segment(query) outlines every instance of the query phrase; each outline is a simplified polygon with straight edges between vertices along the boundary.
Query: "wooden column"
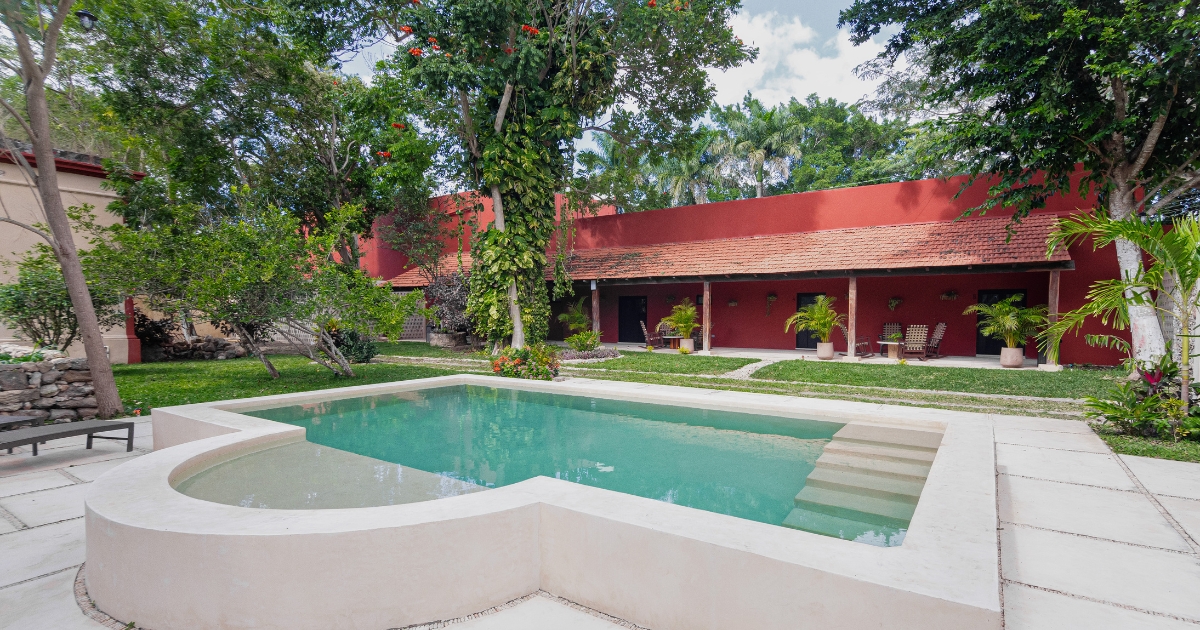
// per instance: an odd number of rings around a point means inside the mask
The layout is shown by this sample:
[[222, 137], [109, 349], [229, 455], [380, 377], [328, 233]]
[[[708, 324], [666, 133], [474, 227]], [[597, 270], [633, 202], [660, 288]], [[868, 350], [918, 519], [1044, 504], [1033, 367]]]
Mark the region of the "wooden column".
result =
[[849, 277], [848, 296], [847, 327], [847, 357], [852, 359], [856, 357], [856, 319], [857, 297], [857, 279], [854, 275]]
[[591, 299], [592, 329], [595, 333], [600, 331], [600, 297], [597, 283], [594, 279], [591, 283]]
[[[1051, 325], [1058, 321], [1060, 284], [1060, 270], [1050, 270], [1049, 281], [1047, 307], [1048, 320]], [[1047, 358], [1047, 364], [1056, 364], [1056, 362], [1052, 362]]]
[[711, 347], [711, 283], [706, 280], [703, 284], [702, 327], [702, 348], [704, 352], [710, 351]]

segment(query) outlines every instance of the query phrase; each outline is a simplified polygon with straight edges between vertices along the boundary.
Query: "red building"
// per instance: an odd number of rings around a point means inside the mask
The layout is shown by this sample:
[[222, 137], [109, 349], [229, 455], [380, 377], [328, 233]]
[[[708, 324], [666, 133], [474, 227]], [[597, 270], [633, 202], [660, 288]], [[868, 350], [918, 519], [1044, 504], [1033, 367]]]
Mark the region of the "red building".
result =
[[[963, 212], [985, 200], [987, 184], [979, 183], [958, 196], [963, 178], [883, 184], [681, 207], [621, 215], [611, 213], [579, 220], [568, 268], [579, 296], [591, 291], [603, 342], [642, 342], [641, 320], [653, 327], [682, 298], [694, 299], [708, 316], [708, 340], [713, 347], [790, 349], [815, 346], [809, 335], [784, 332], [784, 321], [799, 304], [819, 294], [834, 296], [836, 308], [848, 314], [849, 337], [877, 339], [885, 323], [947, 325], [941, 353], [958, 357], [999, 353], [999, 343], [978, 336], [975, 315], [962, 315], [968, 305], [1021, 293], [1029, 305], [1047, 304], [1052, 314], [1080, 306], [1092, 282], [1119, 274], [1113, 249], [1094, 251], [1089, 242], [1046, 257], [1046, 239], [1056, 220], [1091, 204], [1087, 199], [1057, 197], [1008, 232], [1012, 211], [962, 218]], [[403, 257], [385, 248], [372, 247], [366, 262], [372, 274], [390, 278], [396, 288], [416, 288], [427, 283], [418, 271], [406, 268]], [[1061, 363], [1116, 364], [1122, 357], [1117, 351], [1088, 347], [1081, 336], [1063, 340]], [[836, 331], [833, 339], [838, 351], [846, 351], [846, 339]], [[447, 255], [459, 251], [459, 240], [447, 244]], [[460, 243], [468, 251], [469, 229]], [[1036, 357], [1036, 349], [1030, 346], [1026, 356]], [[491, 221], [486, 210], [479, 224]], [[554, 305], [559, 313], [566, 302]]]

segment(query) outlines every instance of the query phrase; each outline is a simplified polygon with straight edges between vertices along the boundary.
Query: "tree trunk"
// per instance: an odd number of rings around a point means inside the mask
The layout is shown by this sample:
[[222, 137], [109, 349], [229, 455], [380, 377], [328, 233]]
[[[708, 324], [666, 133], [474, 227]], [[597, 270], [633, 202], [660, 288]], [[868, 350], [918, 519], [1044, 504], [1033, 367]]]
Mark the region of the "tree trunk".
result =
[[245, 328], [239, 325], [236, 330], [241, 338], [241, 343], [246, 347], [261, 361], [272, 379], [278, 379], [280, 375], [276, 368], [267, 357], [258, 343], [247, 332]]
[[756, 181], [755, 185], [756, 189], [756, 197], [760, 198], [764, 196], [764, 182], [763, 184], [764, 175], [761, 167], [756, 174]]
[[[1149, 296], [1143, 296], [1144, 304], [1138, 305], [1130, 303], [1128, 308], [1129, 314], [1131, 338], [1131, 354], [1136, 361], [1156, 361], [1166, 353], [1164, 337], [1161, 324], [1152, 305], [1153, 301]], [[1125, 239], [1116, 239], [1115, 244], [1120, 271], [1123, 278], [1131, 278], [1136, 276], [1143, 267], [1142, 251], [1133, 243]], [[1124, 220], [1134, 215], [1133, 193], [1125, 190], [1116, 190], [1112, 196], [1109, 206], [1109, 216], [1115, 220]], [[1135, 298], [1134, 291], [1126, 291], [1127, 302]]]
[[[519, 349], [524, 347], [525, 339], [516, 283], [514, 279], [510, 284], [508, 290], [508, 302], [510, 318], [513, 325], [512, 347]], [[491, 185], [491, 191], [496, 229], [501, 232], [505, 232], [505, 223], [503, 203], [498, 185]]]
[[27, 83], [25, 91], [26, 107], [33, 136], [31, 140], [37, 163], [37, 180], [38, 190], [50, 229], [55, 241], [53, 248], [60, 265], [77, 320], [93, 380], [99, 418], [109, 418], [124, 411], [109, 359], [104, 347], [103, 337], [74, 242], [72, 230], [60, 194], [54, 157], [44, 80], [32, 80]]

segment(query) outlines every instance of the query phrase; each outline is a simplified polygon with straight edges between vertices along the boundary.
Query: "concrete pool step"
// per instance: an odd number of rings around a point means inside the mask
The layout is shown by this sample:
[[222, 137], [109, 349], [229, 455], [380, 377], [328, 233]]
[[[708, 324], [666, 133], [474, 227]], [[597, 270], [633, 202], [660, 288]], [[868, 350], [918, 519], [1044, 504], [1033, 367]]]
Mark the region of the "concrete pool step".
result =
[[930, 465], [870, 458], [861, 456], [857, 454], [837, 453], [829, 452], [827, 444], [826, 450], [815, 462], [816, 469], [834, 470], [914, 481], [923, 484], [927, 477], [930, 469]]
[[833, 440], [826, 445], [824, 452], [865, 458], [930, 466], [936, 455], [936, 450], [931, 450], [872, 443], [840, 441], [835, 435]]
[[791, 511], [782, 524], [790, 528], [848, 540], [853, 540], [879, 546], [895, 546], [902, 542], [906, 532], [905, 528], [898, 528], [839, 517], [797, 507]]
[[923, 486], [923, 481], [904, 479], [854, 471], [817, 467], [809, 474], [805, 487], [814, 487], [859, 494], [897, 501], [909, 502], [915, 505], [920, 496]]
[[846, 425], [833, 436], [834, 441], [853, 442], [884, 445], [888, 446], [917, 448], [932, 451], [936, 451], [940, 444], [943, 435], [938, 432], [873, 425], [852, 423]]
[[888, 499], [855, 492], [807, 486], [795, 496], [795, 507], [848, 519], [897, 527], [906, 527], [916, 508], [916, 503], [905, 500]]

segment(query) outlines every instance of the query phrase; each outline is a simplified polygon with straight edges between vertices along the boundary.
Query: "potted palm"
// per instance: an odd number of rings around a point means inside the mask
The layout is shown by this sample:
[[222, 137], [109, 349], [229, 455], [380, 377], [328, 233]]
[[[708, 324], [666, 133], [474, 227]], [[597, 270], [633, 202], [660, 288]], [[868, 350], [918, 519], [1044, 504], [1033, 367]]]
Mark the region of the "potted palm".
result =
[[690, 299], [686, 298], [679, 303], [672, 307], [672, 313], [660, 321], [671, 327], [681, 335], [680, 348], [685, 350], [689, 353], [694, 351], [694, 341], [691, 337], [692, 332], [699, 326], [697, 322], [697, 312], [695, 306]]
[[845, 320], [845, 315], [837, 313], [831, 306], [836, 299], [828, 296], [819, 296], [814, 303], [802, 307], [785, 321], [785, 333], [794, 327], [796, 331], [807, 330], [817, 335], [819, 339], [817, 346], [817, 355], [820, 360], [831, 360], [834, 356], [834, 349], [830, 339], [834, 328], [843, 325]]
[[990, 338], [1003, 340], [1006, 346], [1001, 349], [1000, 362], [1002, 367], [1011, 368], [1022, 367], [1024, 359], [1024, 341], [1035, 334], [1048, 323], [1046, 306], [1024, 307], [1017, 304], [1024, 296], [1019, 293], [991, 305], [979, 303], [970, 306], [964, 311], [964, 315], [976, 313], [979, 317], [978, 325], [982, 334]]

